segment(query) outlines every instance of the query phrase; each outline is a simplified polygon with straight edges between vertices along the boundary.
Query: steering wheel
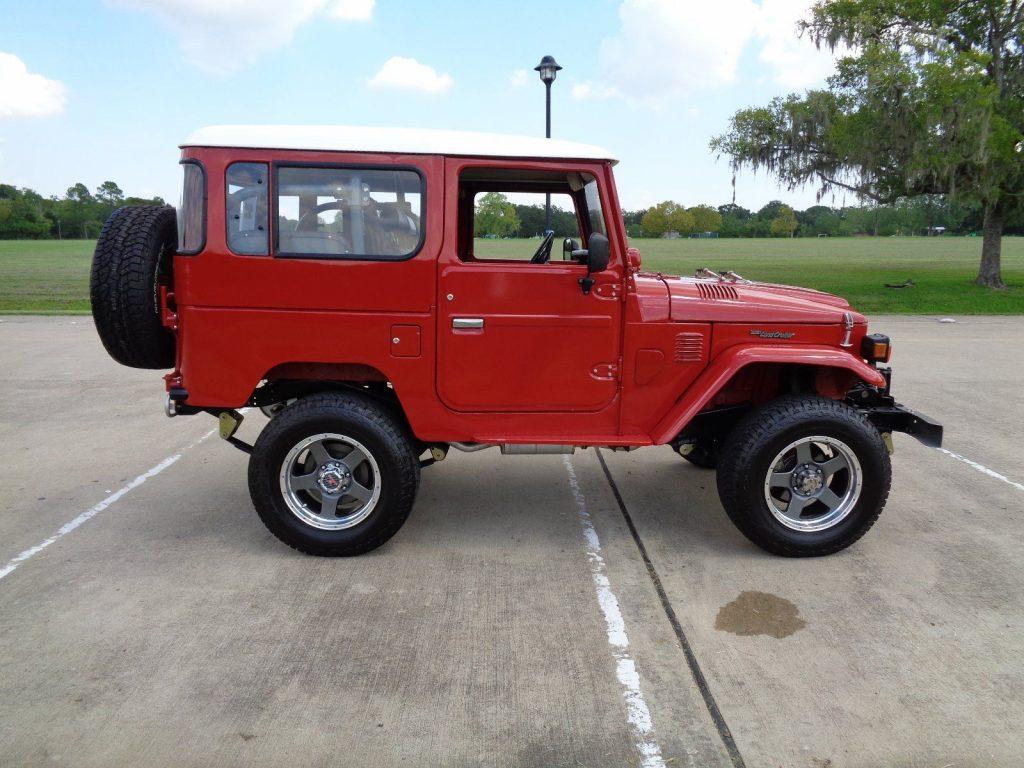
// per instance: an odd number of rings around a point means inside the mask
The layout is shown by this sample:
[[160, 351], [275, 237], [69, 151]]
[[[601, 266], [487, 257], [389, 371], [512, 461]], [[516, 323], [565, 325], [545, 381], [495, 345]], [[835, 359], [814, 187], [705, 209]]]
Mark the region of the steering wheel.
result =
[[340, 210], [344, 207], [342, 201], [331, 201], [318, 205], [301, 216], [295, 226], [295, 231], [299, 231], [302, 227], [303, 223], [310, 217], [314, 217], [327, 210]]
[[554, 232], [550, 229], [546, 234], [529, 263], [538, 264], [547, 263], [550, 259], [554, 237]]

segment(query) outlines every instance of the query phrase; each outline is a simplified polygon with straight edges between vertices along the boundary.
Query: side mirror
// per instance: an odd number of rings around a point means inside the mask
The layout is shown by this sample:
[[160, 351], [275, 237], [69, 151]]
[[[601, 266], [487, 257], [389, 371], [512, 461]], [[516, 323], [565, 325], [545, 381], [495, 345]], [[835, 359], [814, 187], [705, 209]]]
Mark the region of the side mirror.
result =
[[568, 261], [576, 258], [576, 253], [580, 247], [578, 243], [573, 238], [565, 238], [563, 241], [563, 260]]
[[586, 254], [585, 261], [588, 272], [587, 276], [579, 279], [579, 283], [584, 294], [589, 294], [595, 280], [590, 276], [594, 273], [604, 271], [608, 266], [610, 255], [610, 249], [609, 240], [603, 234], [594, 233], [590, 236], [587, 250], [580, 253]]
[[608, 266], [610, 255], [610, 247], [608, 238], [600, 233], [593, 233], [589, 238], [586, 263], [588, 268], [588, 273], [592, 273], [604, 271]]

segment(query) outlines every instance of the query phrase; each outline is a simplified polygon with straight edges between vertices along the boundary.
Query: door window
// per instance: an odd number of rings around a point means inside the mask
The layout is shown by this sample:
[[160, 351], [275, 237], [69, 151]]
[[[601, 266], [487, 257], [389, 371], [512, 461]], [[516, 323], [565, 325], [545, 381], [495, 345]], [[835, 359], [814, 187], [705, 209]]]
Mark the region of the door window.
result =
[[[574, 172], [472, 168], [461, 173], [459, 190], [459, 255], [463, 261], [538, 263], [560, 262], [572, 258], [571, 249], [564, 247], [567, 237], [575, 248], [584, 247], [593, 232], [604, 234], [606, 230], [596, 180], [591, 176]], [[550, 219], [546, 213], [550, 199]]]

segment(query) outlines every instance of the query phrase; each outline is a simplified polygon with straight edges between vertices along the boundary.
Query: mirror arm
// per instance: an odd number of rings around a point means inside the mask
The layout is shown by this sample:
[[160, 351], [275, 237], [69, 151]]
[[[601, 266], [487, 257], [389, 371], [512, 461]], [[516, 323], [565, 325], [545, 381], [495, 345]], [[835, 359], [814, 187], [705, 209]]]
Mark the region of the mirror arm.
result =
[[592, 288], [596, 281], [595, 279], [588, 274], [586, 277], [582, 277], [578, 279], [581, 288], [584, 295], [589, 295]]

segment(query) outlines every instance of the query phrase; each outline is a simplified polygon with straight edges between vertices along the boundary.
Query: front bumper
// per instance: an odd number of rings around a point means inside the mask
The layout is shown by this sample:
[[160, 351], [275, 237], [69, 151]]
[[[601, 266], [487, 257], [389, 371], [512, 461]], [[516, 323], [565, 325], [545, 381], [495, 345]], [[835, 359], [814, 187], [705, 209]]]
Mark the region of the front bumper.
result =
[[902, 432], [913, 436], [925, 445], [936, 448], [941, 447], [943, 434], [943, 427], [929, 417], [896, 403], [890, 405], [876, 406], [860, 409], [881, 433]]

